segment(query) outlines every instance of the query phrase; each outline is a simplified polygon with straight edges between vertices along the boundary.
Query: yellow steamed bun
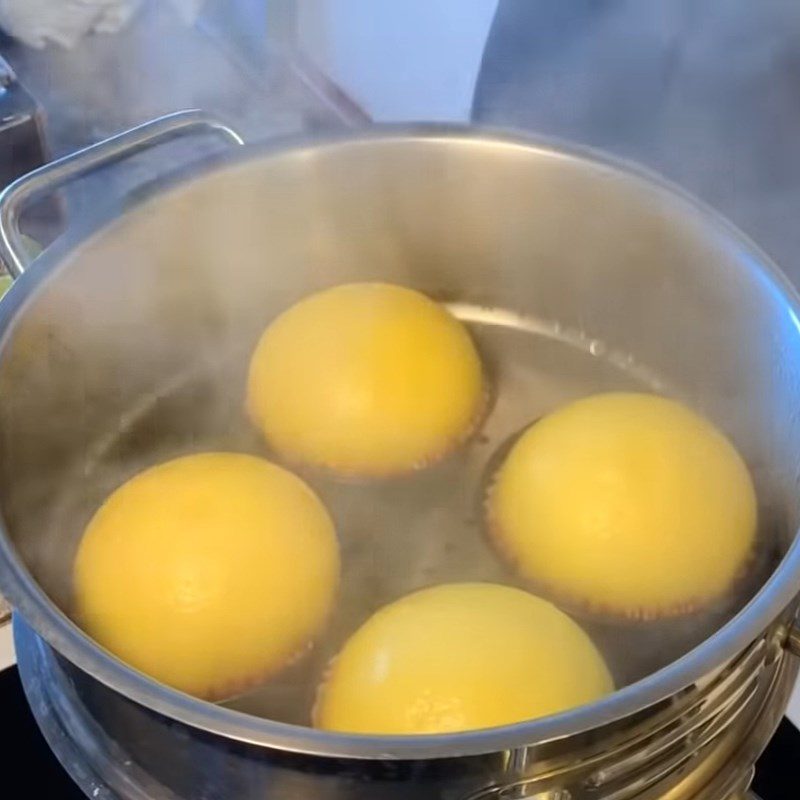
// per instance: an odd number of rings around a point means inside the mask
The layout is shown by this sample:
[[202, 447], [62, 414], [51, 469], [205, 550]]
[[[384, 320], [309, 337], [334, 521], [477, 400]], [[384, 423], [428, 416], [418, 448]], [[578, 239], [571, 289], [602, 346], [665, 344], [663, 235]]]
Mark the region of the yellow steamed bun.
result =
[[756, 528], [756, 497], [746, 466], [729, 441], [707, 421], [677, 402], [649, 394], [607, 393], [580, 400], [551, 413], [531, 426], [517, 442], [497, 474], [488, 502], [489, 526], [495, 542], [525, 578], [565, 603], [591, 612], [634, 618], [651, 618], [688, 612], [724, 595], [742, 571], [753, 548]]
[[265, 331], [252, 357], [248, 385], [248, 411], [270, 445], [286, 458], [352, 476], [386, 476], [410, 471], [442, 458], [460, 444], [476, 426], [484, 398], [480, 360], [466, 329], [443, 307], [415, 290], [387, 284], [360, 283], [339, 286], [307, 297], [279, 316]]
[[567, 616], [548, 602], [515, 588], [482, 583], [447, 584], [413, 593], [377, 611], [347, 642], [332, 663], [319, 691], [314, 713], [314, 724], [321, 729], [364, 734], [432, 734], [499, 726], [555, 713], [592, 701], [613, 690], [612, 680], [604, 661], [587, 635]]
[[229, 697], [281, 669], [305, 650], [330, 613], [339, 577], [338, 543], [330, 517], [316, 495], [296, 476], [262, 459], [240, 454], [206, 453], [179, 458], [143, 471], [113, 492], [92, 518], [81, 542], [73, 568], [76, 619], [93, 638], [125, 662], [164, 683], [198, 697], [213, 699]]

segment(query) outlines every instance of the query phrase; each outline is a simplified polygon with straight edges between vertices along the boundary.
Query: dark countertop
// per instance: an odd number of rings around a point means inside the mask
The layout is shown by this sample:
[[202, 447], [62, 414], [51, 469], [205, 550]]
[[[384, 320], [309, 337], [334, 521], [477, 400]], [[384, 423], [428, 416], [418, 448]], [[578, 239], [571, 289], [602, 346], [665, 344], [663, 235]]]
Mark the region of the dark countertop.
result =
[[[21, 800], [31, 798], [54, 800], [85, 800], [85, 795], [72, 781], [60, 765], [42, 736], [27, 704], [15, 666], [0, 672], [0, 708], [2, 712], [3, 727], [7, 734], [1, 753], [0, 772], [3, 787], [16, 787]], [[4, 792], [0, 792], [0, 796], [11, 798]]]

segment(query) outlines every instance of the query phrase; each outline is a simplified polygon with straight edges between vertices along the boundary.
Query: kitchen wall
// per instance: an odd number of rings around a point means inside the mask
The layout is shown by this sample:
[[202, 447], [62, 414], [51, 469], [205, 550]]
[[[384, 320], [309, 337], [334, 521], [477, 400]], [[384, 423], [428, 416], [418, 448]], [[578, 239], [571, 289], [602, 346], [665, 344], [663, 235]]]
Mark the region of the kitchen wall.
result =
[[474, 88], [485, 43], [498, 0], [312, 0], [298, 0], [296, 37], [300, 50], [371, 117], [381, 121], [426, 120], [466, 120], [469, 116]]

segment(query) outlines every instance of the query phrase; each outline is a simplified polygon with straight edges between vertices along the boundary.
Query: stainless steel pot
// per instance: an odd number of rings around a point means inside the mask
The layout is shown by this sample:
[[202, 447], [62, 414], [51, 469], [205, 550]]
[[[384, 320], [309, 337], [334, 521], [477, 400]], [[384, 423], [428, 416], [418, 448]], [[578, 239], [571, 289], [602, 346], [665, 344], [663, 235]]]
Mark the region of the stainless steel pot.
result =
[[[17, 639], [20, 667], [32, 705], [54, 747], [86, 789], [122, 798], [507, 798], [727, 798], [746, 790], [752, 765], [777, 724], [797, 673], [791, 627], [800, 581], [800, 547], [794, 539], [800, 517], [800, 302], [786, 280], [756, 247], [713, 212], [651, 175], [579, 148], [460, 128], [377, 129], [346, 138], [240, 149], [222, 162], [157, 186], [119, 217], [98, 219], [67, 234], [26, 269], [15, 226], [21, 202], [136, 149], [209, 123], [205, 118], [177, 115], [45, 168], [12, 186], [0, 197], [0, 255], [19, 278], [0, 306], [0, 586], [18, 612]], [[763, 580], [738, 604], [702, 621], [594, 634], [617, 641], [616, 670], [635, 682], [598, 703], [552, 717], [495, 729], [441, 736], [371, 737], [330, 734], [201, 702], [160, 686], [103, 652], [69, 620], [69, 569], [83, 521], [105, 491], [143, 463], [199, 446], [256, 447], [237, 424], [246, 351], [274, 313], [308, 291], [339, 282], [371, 278], [411, 284], [445, 301], [475, 329], [498, 395], [484, 435], [465, 456], [435, 473], [436, 501], [419, 481], [372, 489], [368, 510], [354, 510], [353, 487], [321, 486], [342, 531], [345, 558], [363, 569], [358, 553], [383, 568], [382, 600], [434, 579], [493, 576], [498, 567], [481, 552], [473, 506], [498, 449], [520, 426], [557, 401], [610, 386], [645, 384], [681, 397], [718, 422], [733, 438], [753, 469], [761, 499]], [[349, 626], [364, 607], [345, 593], [341, 616]], [[665, 660], [657, 645], [674, 640], [679, 658]], [[403, 547], [382, 547], [400, 535]]]

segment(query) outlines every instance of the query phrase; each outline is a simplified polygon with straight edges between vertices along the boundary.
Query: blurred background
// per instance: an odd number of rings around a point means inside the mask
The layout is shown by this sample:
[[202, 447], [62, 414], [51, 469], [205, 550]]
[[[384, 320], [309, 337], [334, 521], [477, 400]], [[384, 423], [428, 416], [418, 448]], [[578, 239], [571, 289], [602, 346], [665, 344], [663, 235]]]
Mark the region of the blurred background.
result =
[[[213, 112], [235, 125], [249, 141], [377, 122], [438, 120], [517, 128], [583, 142], [644, 163], [681, 184], [727, 214], [762, 245], [791, 274], [799, 277], [800, 227], [794, 223], [800, 209], [800, 10], [796, 0], [716, 0], [712, 4], [685, 0], [392, 0], [377, 3], [367, 0], [0, 0], [0, 55], [6, 60], [3, 127], [17, 127], [15, 148], [0, 147], [0, 171], [5, 180], [44, 153], [53, 158], [163, 113], [194, 105]], [[25, 88], [40, 116], [41, 145], [20, 145], [21, 92], [8, 88], [16, 83]], [[143, 176], [130, 169], [116, 170], [103, 190], [123, 193]], [[79, 192], [72, 202], [80, 208], [87, 198]]]

